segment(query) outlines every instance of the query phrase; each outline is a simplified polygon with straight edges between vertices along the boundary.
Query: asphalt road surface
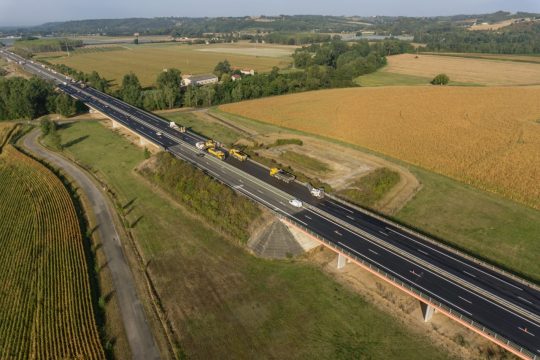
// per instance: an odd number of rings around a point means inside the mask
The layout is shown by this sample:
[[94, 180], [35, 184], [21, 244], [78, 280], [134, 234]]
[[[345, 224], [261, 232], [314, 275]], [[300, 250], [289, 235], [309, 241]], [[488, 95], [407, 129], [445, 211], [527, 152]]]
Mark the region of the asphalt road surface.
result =
[[[272, 210], [277, 214], [319, 238], [327, 244], [382, 274], [392, 282], [410, 290], [429, 302], [440, 307], [457, 319], [477, 329], [498, 343], [527, 358], [540, 357], [540, 292], [537, 286], [439, 244], [389, 221], [330, 197], [319, 199], [312, 197], [304, 184], [294, 182], [287, 184], [270, 176], [267, 168], [250, 160], [241, 162], [229, 157], [223, 161], [197, 149], [194, 143], [206, 139], [192, 132], [181, 133], [169, 127], [169, 123], [155, 115], [133, 107], [117, 99], [89, 87], [70, 82], [69, 78], [52, 72], [34, 63], [25, 63], [27, 70], [57, 83], [59, 89], [82, 101], [177, 157], [193, 164], [220, 181]], [[299, 199], [304, 203], [301, 208], [292, 207], [288, 201], [293, 199]], [[13, 60], [24, 61], [8, 53]]]
[[68, 160], [61, 156], [46, 149], [38, 143], [37, 139], [41, 131], [37, 129], [26, 136], [23, 141], [23, 146], [36, 156], [45, 160], [54, 166], [61, 169], [77, 182], [79, 187], [86, 195], [89, 200], [97, 222], [97, 230], [101, 239], [107, 260], [107, 265], [111, 273], [114, 287], [124, 326], [133, 358], [142, 360], [149, 359], [159, 359], [160, 355], [146, 318], [143, 307], [138, 298], [133, 276], [125, 258], [113, 220], [113, 215], [105, 197], [98, 187], [88, 176], [85, 172]]

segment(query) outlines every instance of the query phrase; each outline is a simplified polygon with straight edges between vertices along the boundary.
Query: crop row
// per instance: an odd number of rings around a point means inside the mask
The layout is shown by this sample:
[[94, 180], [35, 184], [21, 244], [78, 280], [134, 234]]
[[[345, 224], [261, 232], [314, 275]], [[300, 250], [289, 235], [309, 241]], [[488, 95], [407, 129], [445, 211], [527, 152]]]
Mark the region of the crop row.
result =
[[43, 359], [62, 358], [98, 359], [105, 357], [100, 341], [93, 310], [83, 240], [75, 208], [69, 194], [59, 179], [46, 168], [8, 145], [0, 158], [0, 277], [0, 358], [39, 358]]

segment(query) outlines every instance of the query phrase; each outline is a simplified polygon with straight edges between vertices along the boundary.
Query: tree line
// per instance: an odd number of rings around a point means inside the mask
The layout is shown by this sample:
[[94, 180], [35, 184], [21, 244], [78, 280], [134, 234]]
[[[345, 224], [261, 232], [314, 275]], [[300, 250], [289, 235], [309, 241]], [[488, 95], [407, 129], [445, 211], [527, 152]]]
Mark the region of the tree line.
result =
[[85, 106], [81, 103], [73, 99], [68, 95], [57, 92], [52, 84], [44, 80], [34, 77], [27, 79], [20, 77], [4, 78], [0, 76], [0, 120], [25, 119], [33, 119], [51, 113], [58, 113], [64, 116], [71, 116], [84, 110]]

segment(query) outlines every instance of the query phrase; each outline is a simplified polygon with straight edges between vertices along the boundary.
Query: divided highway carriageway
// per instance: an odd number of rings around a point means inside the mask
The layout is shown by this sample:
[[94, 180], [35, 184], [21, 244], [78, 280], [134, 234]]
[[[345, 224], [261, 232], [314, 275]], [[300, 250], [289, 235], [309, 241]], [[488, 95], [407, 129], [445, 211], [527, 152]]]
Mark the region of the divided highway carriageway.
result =
[[[312, 197], [305, 185], [298, 182], [285, 183], [270, 176], [267, 168], [251, 160], [242, 162], [230, 157], [220, 160], [208, 154], [203, 155], [194, 144], [207, 139], [189, 131], [182, 133], [169, 127], [169, 122], [155, 115], [129, 105], [115, 98], [89, 87], [74, 83], [64, 76], [53, 72], [39, 64], [21, 58], [5, 50], [0, 50], [0, 55], [20, 63], [28, 71], [55, 82], [59, 89], [78, 99], [144, 138], [183, 160], [190, 162], [214, 178], [273, 211], [284, 220], [300, 228], [329, 247], [427, 304], [519, 356], [528, 359], [540, 359], [540, 292], [538, 286], [450, 248], [383, 218], [329, 196], [319, 199]], [[291, 199], [299, 199], [304, 203], [300, 209], [288, 204]]]

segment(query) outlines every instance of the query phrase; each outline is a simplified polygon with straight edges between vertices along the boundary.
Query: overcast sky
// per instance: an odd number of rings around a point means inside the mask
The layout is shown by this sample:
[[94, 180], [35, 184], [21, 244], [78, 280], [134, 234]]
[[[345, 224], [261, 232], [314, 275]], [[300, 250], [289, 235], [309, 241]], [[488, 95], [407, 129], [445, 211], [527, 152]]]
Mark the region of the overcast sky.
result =
[[326, 0], [156, 0], [152, 1], [144, 0], [0, 0], [0, 26], [35, 25], [53, 21], [106, 18], [147, 17], [176, 16], [199, 17], [259, 15], [300, 14], [345, 15], [359, 15], [363, 16], [386, 15], [423, 16], [482, 13], [493, 12], [498, 10], [540, 12], [540, 0], [336, 0], [332, 1]]

